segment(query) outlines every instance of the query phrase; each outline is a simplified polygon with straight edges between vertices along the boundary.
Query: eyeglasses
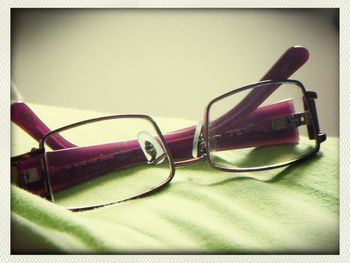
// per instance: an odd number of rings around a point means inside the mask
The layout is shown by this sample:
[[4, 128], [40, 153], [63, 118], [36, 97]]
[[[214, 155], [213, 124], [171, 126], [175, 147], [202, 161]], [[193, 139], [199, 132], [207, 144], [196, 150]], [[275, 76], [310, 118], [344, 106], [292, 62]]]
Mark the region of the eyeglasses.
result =
[[159, 190], [168, 185], [174, 176], [176, 166], [190, 164], [206, 158], [214, 169], [230, 172], [258, 171], [282, 167], [304, 161], [317, 153], [326, 136], [320, 132], [315, 103], [316, 93], [306, 90], [300, 81], [286, 79], [307, 60], [307, 50], [298, 46], [287, 50], [267, 74], [263, 78], [283, 80], [264, 80], [239, 88], [213, 99], [206, 108], [204, 120], [199, 125], [186, 128], [163, 135], [156, 123], [151, 117], [143, 114], [124, 114], [101, 117], [79, 122], [51, 131], [25, 103], [17, 101], [11, 104], [11, 120], [39, 141], [39, 147], [27, 153], [11, 158], [11, 182], [36, 194], [44, 197], [74, 211], [96, 208], [144, 196]]

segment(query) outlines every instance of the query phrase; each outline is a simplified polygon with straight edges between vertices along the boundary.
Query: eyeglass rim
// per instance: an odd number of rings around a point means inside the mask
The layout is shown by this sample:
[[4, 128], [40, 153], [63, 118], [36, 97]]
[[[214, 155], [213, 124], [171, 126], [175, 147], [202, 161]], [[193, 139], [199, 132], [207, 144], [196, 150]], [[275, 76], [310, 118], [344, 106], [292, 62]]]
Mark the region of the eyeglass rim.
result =
[[302, 92], [304, 97], [306, 98], [305, 102], [310, 109], [310, 101], [313, 99], [311, 95], [300, 81], [288, 79], [289, 80], [266, 80], [253, 83], [230, 91], [222, 95], [215, 98], [210, 101], [205, 109], [204, 116], [204, 121], [203, 132], [205, 144], [206, 152], [206, 158], [212, 168], [223, 171], [228, 172], [239, 172], [260, 171], [274, 169], [302, 162], [309, 159], [317, 153], [320, 149], [320, 145], [322, 141], [322, 136], [316, 128], [315, 130], [316, 125], [315, 124], [317, 120], [317, 116], [315, 112], [311, 111], [311, 121], [315, 138], [316, 144], [313, 151], [303, 155], [298, 158], [285, 162], [273, 165], [268, 165], [256, 167], [244, 168], [234, 168], [224, 167], [219, 165], [213, 161], [211, 154], [209, 140], [209, 113], [211, 108], [213, 104], [219, 101], [242, 91], [254, 88], [261, 88], [269, 84], [294, 84], [300, 88]]
[[170, 170], [167, 179], [156, 186], [142, 193], [123, 199], [107, 203], [86, 206], [70, 207], [65, 208], [72, 211], [81, 211], [88, 210], [111, 205], [142, 197], [153, 193], [162, 189], [168, 185], [173, 178], [175, 174], [175, 167], [174, 160], [169, 149], [164, 137], [160, 129], [154, 119], [148, 115], [144, 114], [116, 114], [94, 118], [81, 121], [53, 130], [46, 134], [39, 142], [39, 149], [43, 155], [43, 164], [44, 183], [48, 190], [48, 197], [51, 202], [55, 202], [49, 174], [47, 164], [45, 145], [46, 140], [51, 136], [60, 132], [88, 124], [107, 120], [120, 119], [143, 119], [149, 121], [153, 126], [164, 147], [167, 154], [170, 166]]

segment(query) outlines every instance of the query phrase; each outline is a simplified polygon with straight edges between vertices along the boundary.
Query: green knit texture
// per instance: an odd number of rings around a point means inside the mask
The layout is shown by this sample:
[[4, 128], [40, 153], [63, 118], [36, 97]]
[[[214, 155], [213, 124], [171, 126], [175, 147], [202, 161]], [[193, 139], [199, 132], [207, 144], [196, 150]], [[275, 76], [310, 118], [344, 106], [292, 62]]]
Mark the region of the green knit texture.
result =
[[[229, 173], [213, 170], [206, 161], [176, 169], [176, 174], [170, 185], [158, 192], [149, 196], [85, 212], [71, 212], [58, 205], [45, 200], [15, 186], [11, 187], [11, 239], [12, 253], [115, 253], [119, 254], [140, 253], [221, 253], [258, 254], [285, 253], [339, 254], [339, 139], [329, 138], [321, 146], [321, 151], [316, 157], [297, 165], [268, 171], [245, 173]], [[54, 128], [79, 120], [99, 116], [101, 113], [36, 105], [30, 105], [49, 127]], [[12, 130], [12, 150], [13, 154], [27, 151], [38, 144], [13, 125]], [[194, 124], [190, 121], [177, 119], [155, 118], [163, 132], [179, 129]]]

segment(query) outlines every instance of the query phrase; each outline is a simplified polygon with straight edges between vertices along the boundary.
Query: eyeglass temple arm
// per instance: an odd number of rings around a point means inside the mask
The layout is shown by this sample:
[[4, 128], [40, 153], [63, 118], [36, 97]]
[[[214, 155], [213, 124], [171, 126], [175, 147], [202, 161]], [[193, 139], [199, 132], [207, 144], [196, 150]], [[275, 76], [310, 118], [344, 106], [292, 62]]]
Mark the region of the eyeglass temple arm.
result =
[[[218, 129], [222, 128], [233, 120], [235, 120], [236, 125], [240, 125], [239, 119], [243, 121], [246, 115], [247, 116], [256, 110], [262, 102], [266, 100], [280, 85], [275, 85], [268, 89], [254, 89], [235, 107], [211, 123], [211, 127], [214, 129]], [[309, 57], [309, 53], [306, 48], [299, 46], [293, 46], [286, 50], [284, 54], [280, 57], [266, 74], [262, 77], [261, 81], [266, 80], [286, 80], [306, 62]], [[192, 144], [193, 140], [186, 142], [186, 148], [184, 143], [182, 143], [182, 156], [178, 157], [190, 157], [194, 146]], [[195, 133], [196, 126], [192, 126], [178, 131], [179, 139], [182, 134], [186, 135], [190, 134], [194, 135]], [[175, 160], [178, 156], [173, 153]], [[168, 144], [170, 149], [171, 149], [171, 145]], [[186, 151], [187, 155], [183, 156]]]
[[[46, 134], [51, 131], [44, 123], [30, 108], [30, 107], [23, 102], [22, 96], [19, 92], [15, 84], [11, 82], [11, 121], [18, 125], [20, 127], [34, 139], [38, 141]], [[50, 140], [49, 145], [54, 149], [61, 149], [75, 146], [58, 134]]]
[[[244, 122], [247, 117], [251, 114], [281, 85], [276, 84], [274, 85], [269, 85], [268, 88], [260, 89], [252, 89], [248, 95], [237, 105], [225, 114], [211, 122], [211, 129], [215, 134], [215, 130], [219, 130], [233, 123], [237, 126]], [[308, 60], [309, 54], [305, 48], [301, 47], [292, 47], [286, 51], [284, 55], [279, 59], [268, 73], [264, 76], [262, 80], [270, 79], [271, 80], [283, 80], [288, 79], [289, 76], [299, 68]], [[318, 95], [314, 92], [307, 92], [307, 98], [304, 97], [304, 105], [305, 111], [309, 111], [314, 121], [312, 125], [310, 121], [307, 125], [309, 138], [312, 139], [316, 139], [315, 134], [321, 142], [325, 141], [327, 135], [320, 133], [320, 132], [316, 108], [314, 100]], [[305, 103], [307, 99], [309, 103]]]
[[[23, 102], [15, 102], [11, 104], [11, 121], [15, 123], [30, 135], [34, 140], [38, 141], [46, 134], [51, 131], [33, 111]], [[75, 145], [71, 143], [58, 134], [57, 134], [51, 138], [49, 144], [53, 149], [62, 149], [72, 147]]]
[[[280, 85], [276, 84], [277, 85], [270, 85], [269, 88], [259, 89], [252, 89], [246, 97], [237, 105], [232, 109], [225, 114], [215, 120], [211, 122], [212, 129], [218, 129], [226, 125], [234, 120], [237, 126], [241, 120], [242, 121], [265, 101]], [[273, 66], [265, 75], [261, 80], [286, 80], [309, 59], [309, 52], [304, 47], [300, 47], [296, 46], [288, 49]]]

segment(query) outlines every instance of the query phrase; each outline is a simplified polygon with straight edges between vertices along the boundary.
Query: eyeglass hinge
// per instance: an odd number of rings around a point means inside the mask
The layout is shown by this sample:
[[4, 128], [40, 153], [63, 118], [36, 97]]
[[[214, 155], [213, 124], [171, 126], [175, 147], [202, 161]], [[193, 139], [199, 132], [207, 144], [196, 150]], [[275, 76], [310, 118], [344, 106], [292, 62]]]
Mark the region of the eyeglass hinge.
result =
[[[311, 139], [315, 139], [316, 135], [320, 142], [324, 142], [326, 139], [326, 135], [322, 133], [320, 133], [319, 123], [317, 113], [315, 101], [314, 101], [317, 97], [317, 93], [313, 91], [307, 91], [307, 98], [304, 98], [304, 106], [307, 111], [309, 111], [312, 117], [314, 124], [315, 125], [307, 125], [309, 137]], [[308, 99], [308, 104], [307, 102]]]
[[326, 134], [320, 133], [322, 134], [318, 134], [318, 137], [320, 142], [324, 142], [326, 140], [327, 136]]
[[317, 93], [313, 91], [307, 91], [307, 94], [310, 99], [317, 99], [318, 97]]
[[31, 188], [33, 187], [37, 190], [42, 192], [43, 189], [39, 186], [44, 179], [43, 173], [42, 160], [42, 150], [34, 148], [30, 152], [11, 158], [11, 183], [12, 183], [30, 191], [35, 190]]
[[288, 128], [292, 128], [297, 127], [303, 125], [308, 125], [310, 122], [310, 113], [308, 112], [305, 112], [301, 113], [296, 113], [292, 115], [279, 117], [272, 120], [272, 129], [275, 130], [280, 130]]

